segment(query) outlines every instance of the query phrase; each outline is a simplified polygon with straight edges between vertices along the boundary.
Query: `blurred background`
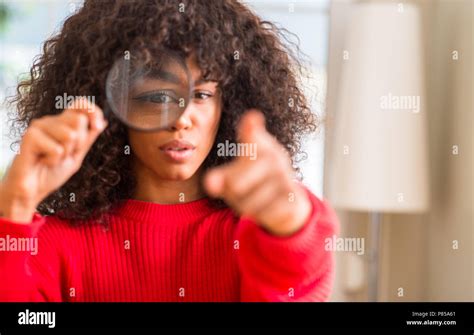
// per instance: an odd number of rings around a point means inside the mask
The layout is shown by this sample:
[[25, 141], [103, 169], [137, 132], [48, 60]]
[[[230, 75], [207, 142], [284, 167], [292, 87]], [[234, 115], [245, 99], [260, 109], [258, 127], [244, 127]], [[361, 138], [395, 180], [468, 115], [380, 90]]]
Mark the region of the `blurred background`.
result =
[[[382, 1], [337, 1], [331, 2], [330, 9], [328, 80], [324, 194], [337, 209], [342, 225], [341, 237], [363, 237], [367, 251], [362, 257], [351, 252], [337, 252], [338, 262], [337, 286], [332, 299], [338, 301], [474, 301], [473, 202], [473, 24], [474, 2], [468, 0]], [[370, 249], [376, 246], [378, 261], [375, 265]]]
[[[273, 0], [269, 1], [244, 1], [262, 17], [290, 31], [290, 40], [299, 43], [305, 65], [304, 85], [314, 113], [321, 119], [321, 125], [317, 133], [305, 140], [307, 156], [300, 162], [305, 183], [315, 194], [328, 200], [338, 213], [341, 225], [341, 234], [327, 241], [327, 248], [335, 251], [337, 262], [336, 282], [331, 301], [474, 301], [473, 215], [473, 83], [473, 24], [474, 2], [470, 0], [441, 0], [385, 1], [335, 0], [291, 1]], [[0, 0], [0, 101], [14, 94], [17, 81], [26, 76], [45, 39], [59, 31], [65, 18], [79, 9], [83, 1], [49, 0]], [[15, 155], [7, 121], [7, 107], [3, 103], [0, 108], [0, 177]]]

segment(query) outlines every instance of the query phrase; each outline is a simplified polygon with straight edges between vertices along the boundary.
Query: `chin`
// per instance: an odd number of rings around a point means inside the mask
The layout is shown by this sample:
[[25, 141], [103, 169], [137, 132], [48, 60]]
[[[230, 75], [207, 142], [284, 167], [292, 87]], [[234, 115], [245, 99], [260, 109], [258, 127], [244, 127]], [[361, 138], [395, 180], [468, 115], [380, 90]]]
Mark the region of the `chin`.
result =
[[182, 181], [190, 179], [195, 173], [197, 169], [195, 169], [189, 166], [183, 165], [176, 165], [174, 166], [170, 166], [164, 169], [161, 167], [156, 173], [164, 179], [166, 180], [175, 181]]

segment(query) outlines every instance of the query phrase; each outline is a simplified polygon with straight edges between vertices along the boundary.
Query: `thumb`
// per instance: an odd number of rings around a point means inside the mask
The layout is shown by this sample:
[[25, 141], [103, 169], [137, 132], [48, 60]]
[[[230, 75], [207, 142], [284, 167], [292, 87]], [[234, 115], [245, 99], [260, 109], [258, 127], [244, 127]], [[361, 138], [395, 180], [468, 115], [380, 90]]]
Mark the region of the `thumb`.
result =
[[224, 191], [225, 178], [225, 174], [222, 168], [214, 168], [207, 173], [204, 178], [204, 187], [208, 194], [213, 197], [218, 197], [223, 195]]
[[244, 143], [251, 143], [256, 142], [258, 137], [259, 133], [266, 132], [264, 115], [258, 110], [253, 109], [248, 111], [242, 116], [237, 128], [237, 133], [238, 141]]

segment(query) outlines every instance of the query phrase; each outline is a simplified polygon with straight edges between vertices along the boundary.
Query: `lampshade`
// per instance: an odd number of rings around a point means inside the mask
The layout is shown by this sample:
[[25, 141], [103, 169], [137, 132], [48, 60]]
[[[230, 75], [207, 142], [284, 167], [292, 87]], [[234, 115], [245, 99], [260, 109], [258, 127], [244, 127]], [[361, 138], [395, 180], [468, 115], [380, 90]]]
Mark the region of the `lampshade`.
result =
[[394, 212], [417, 212], [426, 210], [429, 204], [428, 161], [426, 118], [426, 109], [420, 15], [417, 7], [409, 4], [377, 3], [359, 3], [354, 5], [345, 40], [342, 65], [334, 116], [334, 127], [331, 146], [327, 167], [328, 181], [326, 196], [336, 208], [367, 211]]

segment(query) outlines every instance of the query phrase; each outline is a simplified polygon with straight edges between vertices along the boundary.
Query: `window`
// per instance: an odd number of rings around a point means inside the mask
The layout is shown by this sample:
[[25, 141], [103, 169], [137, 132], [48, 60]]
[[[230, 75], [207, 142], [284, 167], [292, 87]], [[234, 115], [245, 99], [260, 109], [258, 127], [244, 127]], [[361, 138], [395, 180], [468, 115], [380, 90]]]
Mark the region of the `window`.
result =
[[299, 164], [304, 177], [303, 182], [317, 195], [322, 198], [323, 184], [324, 150], [324, 114], [326, 90], [326, 76], [329, 28], [329, 0], [298, 1], [278, 0], [266, 1], [250, 0], [245, 2], [252, 7], [264, 19], [272, 22], [296, 35], [300, 42], [299, 46], [302, 52], [308, 57], [309, 64], [307, 69], [310, 80], [305, 82], [305, 87], [313, 112], [317, 115], [321, 122], [319, 131], [315, 135], [308, 138], [304, 146], [308, 158]]
[[7, 109], [4, 103], [7, 97], [14, 95], [18, 81], [29, 75], [29, 70], [36, 55], [40, 54], [42, 45], [45, 40], [61, 27], [63, 20], [76, 8], [80, 5], [81, 1], [67, 2], [59, 0], [38, 1], [34, 0], [0, 0], [0, 103], [0, 158], [0, 178], [12, 160], [15, 154], [10, 147], [12, 140], [9, 136], [9, 126], [7, 122]]

